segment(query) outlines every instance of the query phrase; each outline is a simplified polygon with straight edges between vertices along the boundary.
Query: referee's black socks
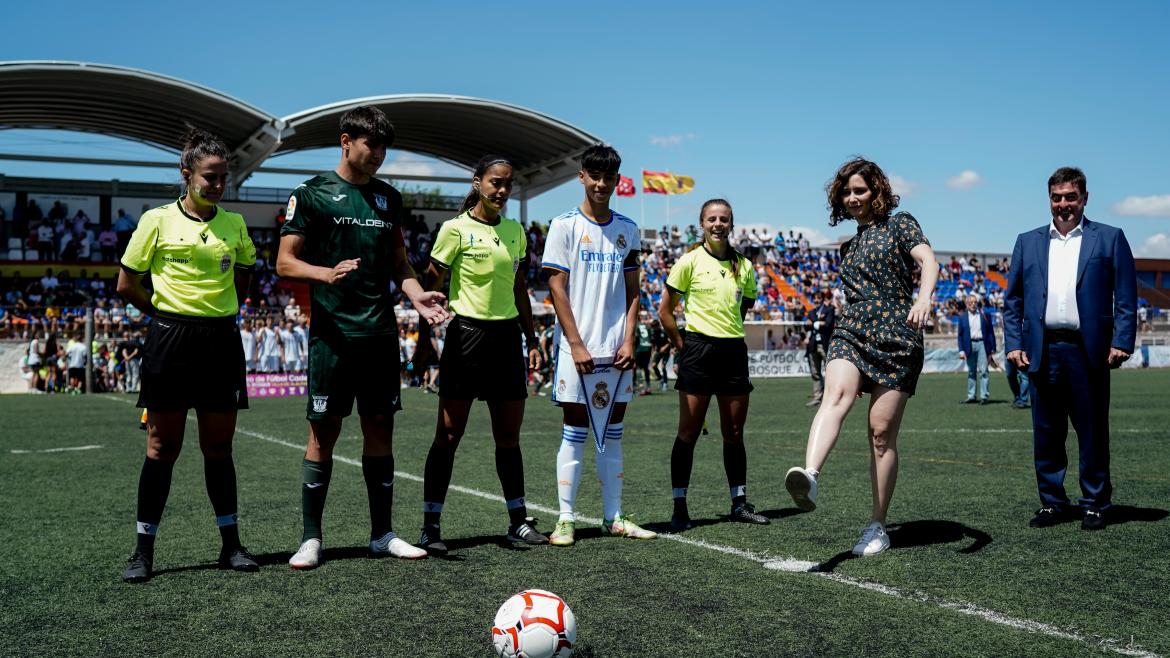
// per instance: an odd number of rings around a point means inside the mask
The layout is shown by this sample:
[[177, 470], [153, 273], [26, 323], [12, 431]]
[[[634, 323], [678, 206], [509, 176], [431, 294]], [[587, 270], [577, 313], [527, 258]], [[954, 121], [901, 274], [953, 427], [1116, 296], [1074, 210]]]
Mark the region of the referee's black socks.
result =
[[424, 525], [431, 526], [439, 526], [443, 506], [452, 475], [455, 447], [448, 443], [436, 441], [432, 445], [428, 453], [424, 469]]
[[372, 456], [362, 455], [362, 468], [368, 496], [371, 522], [371, 539], [379, 539], [392, 530], [392, 517], [394, 474], [394, 456]]
[[222, 457], [204, 457], [205, 485], [215, 513], [224, 548], [236, 548], [240, 546], [237, 519], [237, 496], [236, 475], [232, 457], [230, 453]]
[[332, 471], [333, 463], [332, 459], [320, 462], [304, 459], [302, 466], [302, 497], [303, 531], [302, 542], [312, 539], [322, 539], [322, 517]]
[[145, 458], [139, 481], [137, 508], [137, 542], [136, 551], [148, 555], [152, 555], [157, 531], [170, 491], [174, 462]]
[[686, 495], [692, 470], [695, 442], [688, 443], [676, 436], [671, 453], [671, 483], [676, 512], [686, 512]]
[[527, 513], [524, 497], [525, 487], [522, 454], [519, 445], [511, 447], [495, 447], [495, 461], [497, 474], [501, 483], [507, 507], [511, 525], [515, 526], [525, 522]]
[[745, 445], [742, 441], [734, 443], [724, 441], [723, 446], [723, 456], [726, 476], [731, 493], [732, 507], [734, 508], [746, 502], [746, 452]]

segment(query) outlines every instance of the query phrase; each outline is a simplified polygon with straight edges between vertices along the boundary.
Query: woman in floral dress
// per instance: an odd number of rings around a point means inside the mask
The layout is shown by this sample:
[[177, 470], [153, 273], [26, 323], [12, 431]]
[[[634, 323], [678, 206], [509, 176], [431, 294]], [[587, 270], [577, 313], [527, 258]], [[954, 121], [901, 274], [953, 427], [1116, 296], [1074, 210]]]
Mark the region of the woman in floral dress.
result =
[[[914, 393], [923, 364], [922, 330], [931, 312], [931, 299], [939, 269], [932, 249], [915, 218], [906, 212], [893, 213], [899, 201], [883, 171], [873, 162], [858, 158], [844, 164], [827, 187], [831, 226], [849, 218], [858, 222], [857, 234], [841, 247], [840, 279], [848, 303], [836, 326], [826, 356], [825, 395], [810, 430], [804, 467], [794, 467], [786, 473], [785, 484], [797, 506], [807, 511], [815, 510], [819, 473], [838, 438], [845, 418], [861, 394], [870, 393], [868, 418], [873, 500], [872, 515], [852, 553], [861, 556], [877, 555], [891, 545], [884, 524], [896, 481], [898, 461], [896, 441], [906, 402]], [[921, 281], [916, 300], [913, 289], [914, 265], [921, 269]]]

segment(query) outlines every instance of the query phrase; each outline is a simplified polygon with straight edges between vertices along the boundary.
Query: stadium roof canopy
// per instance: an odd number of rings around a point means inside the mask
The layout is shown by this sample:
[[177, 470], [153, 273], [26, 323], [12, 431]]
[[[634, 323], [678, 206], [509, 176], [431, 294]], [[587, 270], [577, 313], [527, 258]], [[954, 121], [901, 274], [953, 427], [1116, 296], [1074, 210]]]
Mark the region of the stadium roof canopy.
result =
[[0, 63], [0, 129], [25, 128], [75, 130], [120, 137], [178, 152], [187, 123], [204, 127], [222, 136], [231, 151], [234, 185], [238, 186], [271, 156], [307, 149], [336, 146], [339, 117], [350, 108], [367, 104], [380, 106], [395, 125], [397, 136], [394, 148], [438, 158], [455, 165], [471, 169], [484, 153], [501, 153], [515, 162], [522, 201], [574, 177], [579, 166], [573, 160], [599, 139], [583, 130], [533, 110], [484, 99], [432, 94], [378, 96], [337, 102], [279, 118], [231, 96], [191, 82], [137, 69], [79, 62], [21, 61]]

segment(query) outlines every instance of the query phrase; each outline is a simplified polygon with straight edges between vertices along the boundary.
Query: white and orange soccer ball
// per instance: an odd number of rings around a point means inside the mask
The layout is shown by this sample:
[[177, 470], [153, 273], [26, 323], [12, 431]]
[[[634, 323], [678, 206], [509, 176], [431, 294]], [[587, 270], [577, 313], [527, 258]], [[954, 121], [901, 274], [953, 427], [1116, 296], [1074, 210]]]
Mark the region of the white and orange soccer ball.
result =
[[497, 654], [505, 658], [566, 658], [572, 655], [576, 634], [576, 621], [572, 609], [558, 596], [545, 590], [529, 589], [514, 595], [503, 604], [496, 613], [492, 630], [492, 641]]

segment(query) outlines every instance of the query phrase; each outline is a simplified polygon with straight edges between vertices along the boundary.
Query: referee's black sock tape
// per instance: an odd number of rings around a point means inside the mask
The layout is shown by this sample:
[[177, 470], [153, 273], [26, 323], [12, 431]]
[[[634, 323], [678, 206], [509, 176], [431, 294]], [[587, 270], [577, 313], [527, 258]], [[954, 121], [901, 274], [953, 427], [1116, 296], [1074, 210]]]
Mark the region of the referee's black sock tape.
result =
[[394, 456], [372, 456], [362, 455], [362, 468], [368, 496], [371, 524], [371, 539], [378, 539], [392, 530], [392, 517], [394, 474]]
[[695, 445], [694, 441], [689, 443], [676, 436], [671, 453], [671, 487], [676, 491], [689, 489], [689, 481], [692, 469]]
[[[146, 554], [153, 554], [155, 534], [168, 498], [171, 484], [174, 462], [145, 458], [139, 481], [137, 508], [137, 519], [139, 530], [137, 537], [137, 551]], [[148, 532], [141, 532], [142, 527], [150, 528]]]
[[227, 521], [237, 514], [237, 480], [232, 456], [229, 454], [223, 457], [211, 458], [205, 456], [204, 463], [205, 485], [217, 519], [224, 519], [223, 524], [218, 524], [223, 546], [230, 548], [238, 547], [240, 543], [237, 523]]
[[302, 466], [302, 511], [304, 528], [302, 542], [315, 538], [322, 539], [322, 517], [329, 486], [333, 464], [332, 459], [319, 462], [304, 459]]

